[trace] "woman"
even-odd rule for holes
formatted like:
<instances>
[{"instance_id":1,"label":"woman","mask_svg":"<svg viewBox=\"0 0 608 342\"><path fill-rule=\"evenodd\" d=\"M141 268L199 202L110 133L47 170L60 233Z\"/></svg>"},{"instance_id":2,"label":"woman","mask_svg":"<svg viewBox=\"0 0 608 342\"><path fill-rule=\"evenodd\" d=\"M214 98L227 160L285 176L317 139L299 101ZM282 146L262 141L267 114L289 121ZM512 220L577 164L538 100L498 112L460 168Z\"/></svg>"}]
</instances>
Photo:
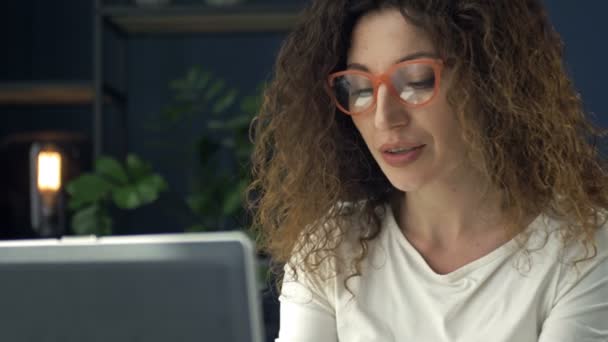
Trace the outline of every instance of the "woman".
<instances>
[{"instance_id":1,"label":"woman","mask_svg":"<svg viewBox=\"0 0 608 342\"><path fill-rule=\"evenodd\" d=\"M605 225L608 191L605 167L592 143L599 133L587 120L579 98L565 72L562 60L562 45L539 0L331 0L314 0L279 52L275 78L267 90L263 108L255 124L254 181L250 188L261 246L279 262L286 263L281 292L281 325L278 341L543 341L608 341L608 231Z\"/></svg>"}]
</instances>

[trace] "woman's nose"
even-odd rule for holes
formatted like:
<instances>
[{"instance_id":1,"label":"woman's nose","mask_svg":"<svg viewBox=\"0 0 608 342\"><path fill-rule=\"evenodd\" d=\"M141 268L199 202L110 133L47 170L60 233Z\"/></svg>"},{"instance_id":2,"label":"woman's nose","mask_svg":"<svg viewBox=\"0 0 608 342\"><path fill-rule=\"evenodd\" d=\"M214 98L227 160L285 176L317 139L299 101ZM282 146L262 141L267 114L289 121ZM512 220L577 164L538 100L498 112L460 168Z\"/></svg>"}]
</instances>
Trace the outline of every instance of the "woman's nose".
<instances>
[{"instance_id":1,"label":"woman's nose","mask_svg":"<svg viewBox=\"0 0 608 342\"><path fill-rule=\"evenodd\" d=\"M406 107L390 92L386 84L383 83L378 87L374 120L376 128L380 130L387 130L394 127L407 125L409 121L409 114Z\"/></svg>"}]
</instances>

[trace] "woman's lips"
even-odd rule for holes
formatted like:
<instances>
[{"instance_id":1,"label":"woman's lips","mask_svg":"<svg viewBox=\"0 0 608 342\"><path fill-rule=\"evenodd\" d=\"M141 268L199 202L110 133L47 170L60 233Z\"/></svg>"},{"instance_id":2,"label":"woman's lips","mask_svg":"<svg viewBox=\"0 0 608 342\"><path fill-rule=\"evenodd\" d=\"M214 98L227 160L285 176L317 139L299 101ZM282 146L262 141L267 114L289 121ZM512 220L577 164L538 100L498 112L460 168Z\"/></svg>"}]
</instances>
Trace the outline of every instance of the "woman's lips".
<instances>
[{"instance_id":1,"label":"woman's lips","mask_svg":"<svg viewBox=\"0 0 608 342\"><path fill-rule=\"evenodd\" d=\"M382 151L382 156L385 162L390 165L396 167L402 167L407 165L417 160L423 151L426 145L421 145L407 152L397 153L393 153L386 151Z\"/></svg>"}]
</instances>

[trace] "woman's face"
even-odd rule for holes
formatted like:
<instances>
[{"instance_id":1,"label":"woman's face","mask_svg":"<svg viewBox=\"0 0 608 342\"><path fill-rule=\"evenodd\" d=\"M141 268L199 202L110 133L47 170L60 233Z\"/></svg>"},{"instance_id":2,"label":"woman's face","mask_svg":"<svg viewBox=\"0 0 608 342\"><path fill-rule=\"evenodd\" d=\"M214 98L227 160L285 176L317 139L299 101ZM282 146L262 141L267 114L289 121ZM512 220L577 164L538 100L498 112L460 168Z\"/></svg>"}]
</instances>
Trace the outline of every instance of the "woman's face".
<instances>
[{"instance_id":1,"label":"woman's face","mask_svg":"<svg viewBox=\"0 0 608 342\"><path fill-rule=\"evenodd\" d=\"M404 106L398 99L390 93L384 83L379 86L376 106L371 112L352 116L352 120L359 131L376 161L393 186L402 191L415 191L434 182L454 181L453 177L459 177L453 173L464 159L465 153L460 127L446 99L446 92L450 85L450 72L443 68L439 90L433 99L425 105L414 108ZM353 31L351 46L347 58L348 69L362 69L373 74L382 74L393 65L410 57L417 58L438 58L432 43L424 32L406 21L397 9L386 9L369 13L359 20ZM409 152L399 152L399 148L414 149Z\"/></svg>"}]
</instances>

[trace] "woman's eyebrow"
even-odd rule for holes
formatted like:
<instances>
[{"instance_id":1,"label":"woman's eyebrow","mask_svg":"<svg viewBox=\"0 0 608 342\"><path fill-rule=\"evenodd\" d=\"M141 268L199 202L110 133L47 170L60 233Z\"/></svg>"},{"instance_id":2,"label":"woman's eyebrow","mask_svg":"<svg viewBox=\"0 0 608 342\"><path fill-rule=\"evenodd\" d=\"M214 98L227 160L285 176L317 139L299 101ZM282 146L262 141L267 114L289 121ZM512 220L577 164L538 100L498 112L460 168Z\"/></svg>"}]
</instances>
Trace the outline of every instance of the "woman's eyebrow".
<instances>
[{"instance_id":1,"label":"woman's eyebrow","mask_svg":"<svg viewBox=\"0 0 608 342\"><path fill-rule=\"evenodd\" d=\"M423 51L419 51L402 57L396 60L393 64L396 64L410 60L421 58L438 58L436 53L427 52ZM369 72L369 68L363 64L354 62L347 65L346 69L354 69Z\"/></svg>"}]
</instances>

